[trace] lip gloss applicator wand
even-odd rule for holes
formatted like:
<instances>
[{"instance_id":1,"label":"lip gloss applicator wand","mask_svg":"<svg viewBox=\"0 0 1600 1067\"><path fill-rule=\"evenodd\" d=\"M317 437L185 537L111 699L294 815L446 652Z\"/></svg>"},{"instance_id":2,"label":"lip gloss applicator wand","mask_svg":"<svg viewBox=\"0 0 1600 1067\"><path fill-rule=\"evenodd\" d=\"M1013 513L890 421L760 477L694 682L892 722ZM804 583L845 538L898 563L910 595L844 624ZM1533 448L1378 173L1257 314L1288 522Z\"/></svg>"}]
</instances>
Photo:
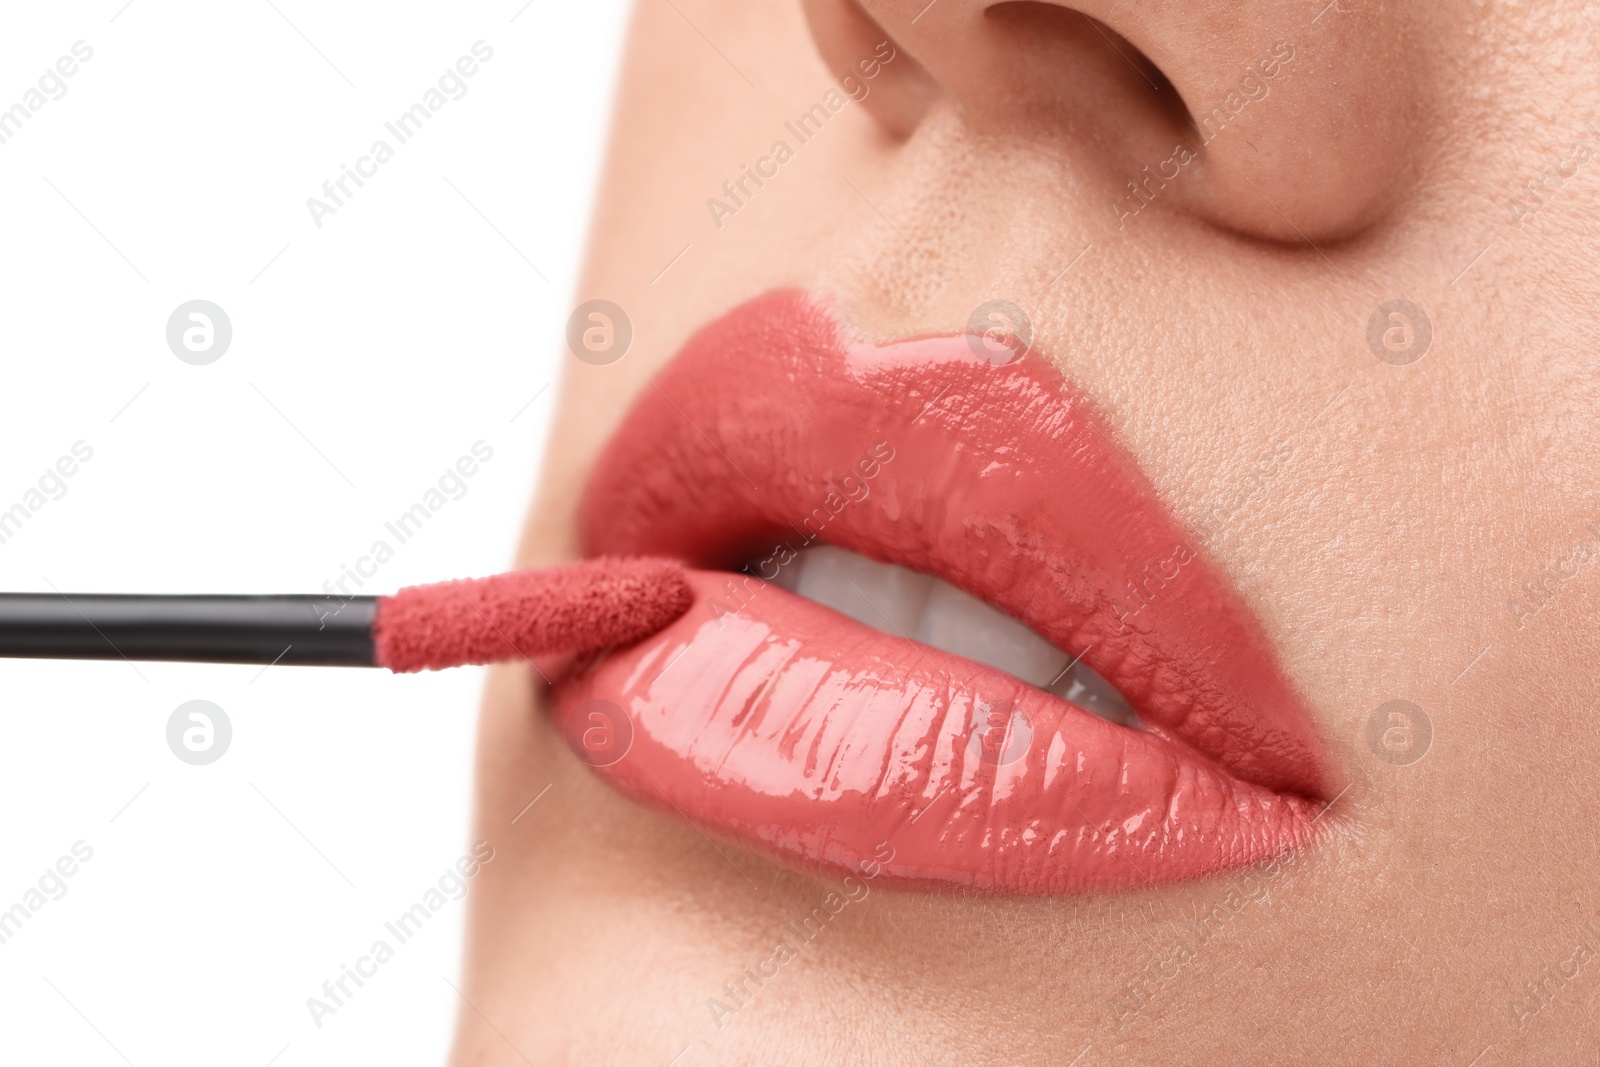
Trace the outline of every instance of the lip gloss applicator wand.
<instances>
[{"instance_id":1,"label":"lip gloss applicator wand","mask_svg":"<svg viewBox=\"0 0 1600 1067\"><path fill-rule=\"evenodd\" d=\"M0 593L0 657L379 667L404 673L562 653L584 652L635 642L664 628L687 611L694 597L682 568L673 561L646 557L609 557L491 576L403 588L391 596L343 597L324 595L185 595Z\"/></svg>"}]
</instances>

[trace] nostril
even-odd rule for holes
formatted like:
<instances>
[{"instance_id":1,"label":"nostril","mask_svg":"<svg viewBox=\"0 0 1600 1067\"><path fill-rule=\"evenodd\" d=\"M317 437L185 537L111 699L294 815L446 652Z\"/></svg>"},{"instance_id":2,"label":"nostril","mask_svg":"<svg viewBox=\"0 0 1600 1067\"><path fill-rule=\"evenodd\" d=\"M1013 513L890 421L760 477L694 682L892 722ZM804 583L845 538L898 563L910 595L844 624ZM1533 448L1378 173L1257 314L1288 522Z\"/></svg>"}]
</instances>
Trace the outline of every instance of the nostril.
<instances>
[{"instance_id":1,"label":"nostril","mask_svg":"<svg viewBox=\"0 0 1600 1067\"><path fill-rule=\"evenodd\" d=\"M985 16L1006 39L1006 47L1018 55L1031 54L1049 65L1056 77L1071 85L1074 98L1080 100L1086 77L1096 77L1123 97L1146 107L1178 133L1193 130L1194 120L1187 105L1167 74L1134 43L1108 25L1082 11L1044 0L1005 0L986 9Z\"/></svg>"},{"instance_id":2,"label":"nostril","mask_svg":"<svg viewBox=\"0 0 1600 1067\"><path fill-rule=\"evenodd\" d=\"M1324 3L1321 24L1295 0L1219 7L1097 0L802 0L820 53L837 77L876 52L895 57L879 64L862 106L888 134L905 141L921 126L947 131L979 151L1038 162L1069 179L1077 201L1108 206L1102 218L1124 230L1133 216L1204 226L1271 244L1348 240L1391 218L1416 185L1419 122L1430 112L1413 85L1424 71L1404 58L1421 54L1405 4L1364 18Z\"/></svg>"}]
</instances>

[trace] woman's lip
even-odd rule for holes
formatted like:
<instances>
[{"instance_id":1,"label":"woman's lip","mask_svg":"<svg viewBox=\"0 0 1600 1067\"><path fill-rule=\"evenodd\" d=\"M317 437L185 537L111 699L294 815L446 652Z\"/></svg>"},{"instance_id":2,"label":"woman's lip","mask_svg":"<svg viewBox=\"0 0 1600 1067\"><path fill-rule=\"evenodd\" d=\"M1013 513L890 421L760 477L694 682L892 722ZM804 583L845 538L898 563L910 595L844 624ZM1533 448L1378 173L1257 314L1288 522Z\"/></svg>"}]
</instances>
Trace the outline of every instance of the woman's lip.
<instances>
[{"instance_id":1,"label":"woman's lip","mask_svg":"<svg viewBox=\"0 0 1600 1067\"><path fill-rule=\"evenodd\" d=\"M1239 596L1163 510L1141 473L1114 447L1091 406L1034 354L998 366L967 336L928 337L881 346L847 341L828 309L799 292L774 292L738 308L697 333L644 394L599 460L580 508L581 530L590 553L673 555L701 567L730 567L755 558L768 577L793 551L822 541L938 576L1012 614L1105 677L1127 697L1151 732L1133 734L968 661L875 632L744 575L698 580L701 602L667 631L558 686L558 716L593 698L620 706L634 728L634 750L602 771L626 791L795 860L850 865L859 826L873 826L900 858L889 873L1037 891L1124 883L1132 859L1148 878L1182 877L1261 857L1303 839L1326 779L1309 719ZM1035 737L1025 756L1000 766L959 749L985 728L965 720L994 701L1010 701ZM952 809L918 808L942 784Z\"/></svg>"},{"instance_id":2,"label":"woman's lip","mask_svg":"<svg viewBox=\"0 0 1600 1067\"><path fill-rule=\"evenodd\" d=\"M844 616L771 585L749 587L737 612L715 612L709 605L728 598L726 572L691 571L698 602L657 637L604 659L591 671L560 683L556 714L565 735L619 789L643 803L685 815L694 823L806 868L864 871L896 882L957 884L1016 893L1058 893L1144 886L1260 861L1309 839L1322 804L1241 781L1171 739L1113 724L999 671L856 623Z\"/></svg>"}]
</instances>

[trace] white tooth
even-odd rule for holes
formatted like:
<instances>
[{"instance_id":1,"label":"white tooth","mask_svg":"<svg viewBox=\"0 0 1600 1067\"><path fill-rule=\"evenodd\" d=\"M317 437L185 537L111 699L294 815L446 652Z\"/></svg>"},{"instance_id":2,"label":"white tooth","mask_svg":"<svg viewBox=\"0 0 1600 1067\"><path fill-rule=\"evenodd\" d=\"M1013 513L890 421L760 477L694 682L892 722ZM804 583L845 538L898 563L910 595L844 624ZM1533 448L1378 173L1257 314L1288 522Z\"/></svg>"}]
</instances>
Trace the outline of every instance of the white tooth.
<instances>
[{"instance_id":1,"label":"white tooth","mask_svg":"<svg viewBox=\"0 0 1600 1067\"><path fill-rule=\"evenodd\" d=\"M1121 725L1142 729L1141 721L1123 697L1106 680L1047 641L1020 622L943 581L900 566L878 563L858 554L828 545L802 551L770 580L781 588L837 611L873 629L906 637L994 667L1066 700L1092 714Z\"/></svg>"},{"instance_id":2,"label":"white tooth","mask_svg":"<svg viewBox=\"0 0 1600 1067\"><path fill-rule=\"evenodd\" d=\"M1022 623L943 581L935 580L915 635L916 639L939 649L990 665L1039 687L1048 686L1072 658L1051 645Z\"/></svg>"},{"instance_id":3,"label":"white tooth","mask_svg":"<svg viewBox=\"0 0 1600 1067\"><path fill-rule=\"evenodd\" d=\"M794 590L799 595L830 607L865 625L881 631L912 637L923 614L930 587L936 582L932 577L903 567L878 563L856 553L829 546L822 546L801 553L797 565L802 561Z\"/></svg>"},{"instance_id":4,"label":"white tooth","mask_svg":"<svg viewBox=\"0 0 1600 1067\"><path fill-rule=\"evenodd\" d=\"M803 551L795 554L791 560L786 564L779 565L777 574L769 581L791 593L797 593L799 579L810 553ZM760 573L758 568L755 573Z\"/></svg>"},{"instance_id":5,"label":"white tooth","mask_svg":"<svg viewBox=\"0 0 1600 1067\"><path fill-rule=\"evenodd\" d=\"M1104 719L1135 728L1142 728L1142 723L1123 697L1103 678L1079 661L1054 685L1048 687L1048 691Z\"/></svg>"}]
</instances>

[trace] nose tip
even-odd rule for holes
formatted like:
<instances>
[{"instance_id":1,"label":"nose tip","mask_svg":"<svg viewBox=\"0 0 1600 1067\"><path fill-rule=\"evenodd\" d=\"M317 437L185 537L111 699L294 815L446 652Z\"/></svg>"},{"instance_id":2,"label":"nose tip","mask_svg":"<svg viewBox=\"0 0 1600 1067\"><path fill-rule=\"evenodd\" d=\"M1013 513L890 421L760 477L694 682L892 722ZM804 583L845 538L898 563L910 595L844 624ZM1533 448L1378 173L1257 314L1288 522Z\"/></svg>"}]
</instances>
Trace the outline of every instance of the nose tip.
<instances>
[{"instance_id":1,"label":"nose tip","mask_svg":"<svg viewBox=\"0 0 1600 1067\"><path fill-rule=\"evenodd\" d=\"M885 41L894 54L864 105L893 140L912 138L939 111L947 111L971 137L1060 155L1080 175L1090 173L1119 225L1149 209L1183 212L1209 225L1268 241L1300 242L1345 238L1372 224L1396 204L1414 160L1413 122L1427 107L1417 98L1413 41L1424 31L1410 8L1355 9L1290 0L1153 0L1136 6L1113 0L1084 0L1076 5L1040 0L803 0L814 38L828 65L844 70Z\"/></svg>"}]
</instances>

